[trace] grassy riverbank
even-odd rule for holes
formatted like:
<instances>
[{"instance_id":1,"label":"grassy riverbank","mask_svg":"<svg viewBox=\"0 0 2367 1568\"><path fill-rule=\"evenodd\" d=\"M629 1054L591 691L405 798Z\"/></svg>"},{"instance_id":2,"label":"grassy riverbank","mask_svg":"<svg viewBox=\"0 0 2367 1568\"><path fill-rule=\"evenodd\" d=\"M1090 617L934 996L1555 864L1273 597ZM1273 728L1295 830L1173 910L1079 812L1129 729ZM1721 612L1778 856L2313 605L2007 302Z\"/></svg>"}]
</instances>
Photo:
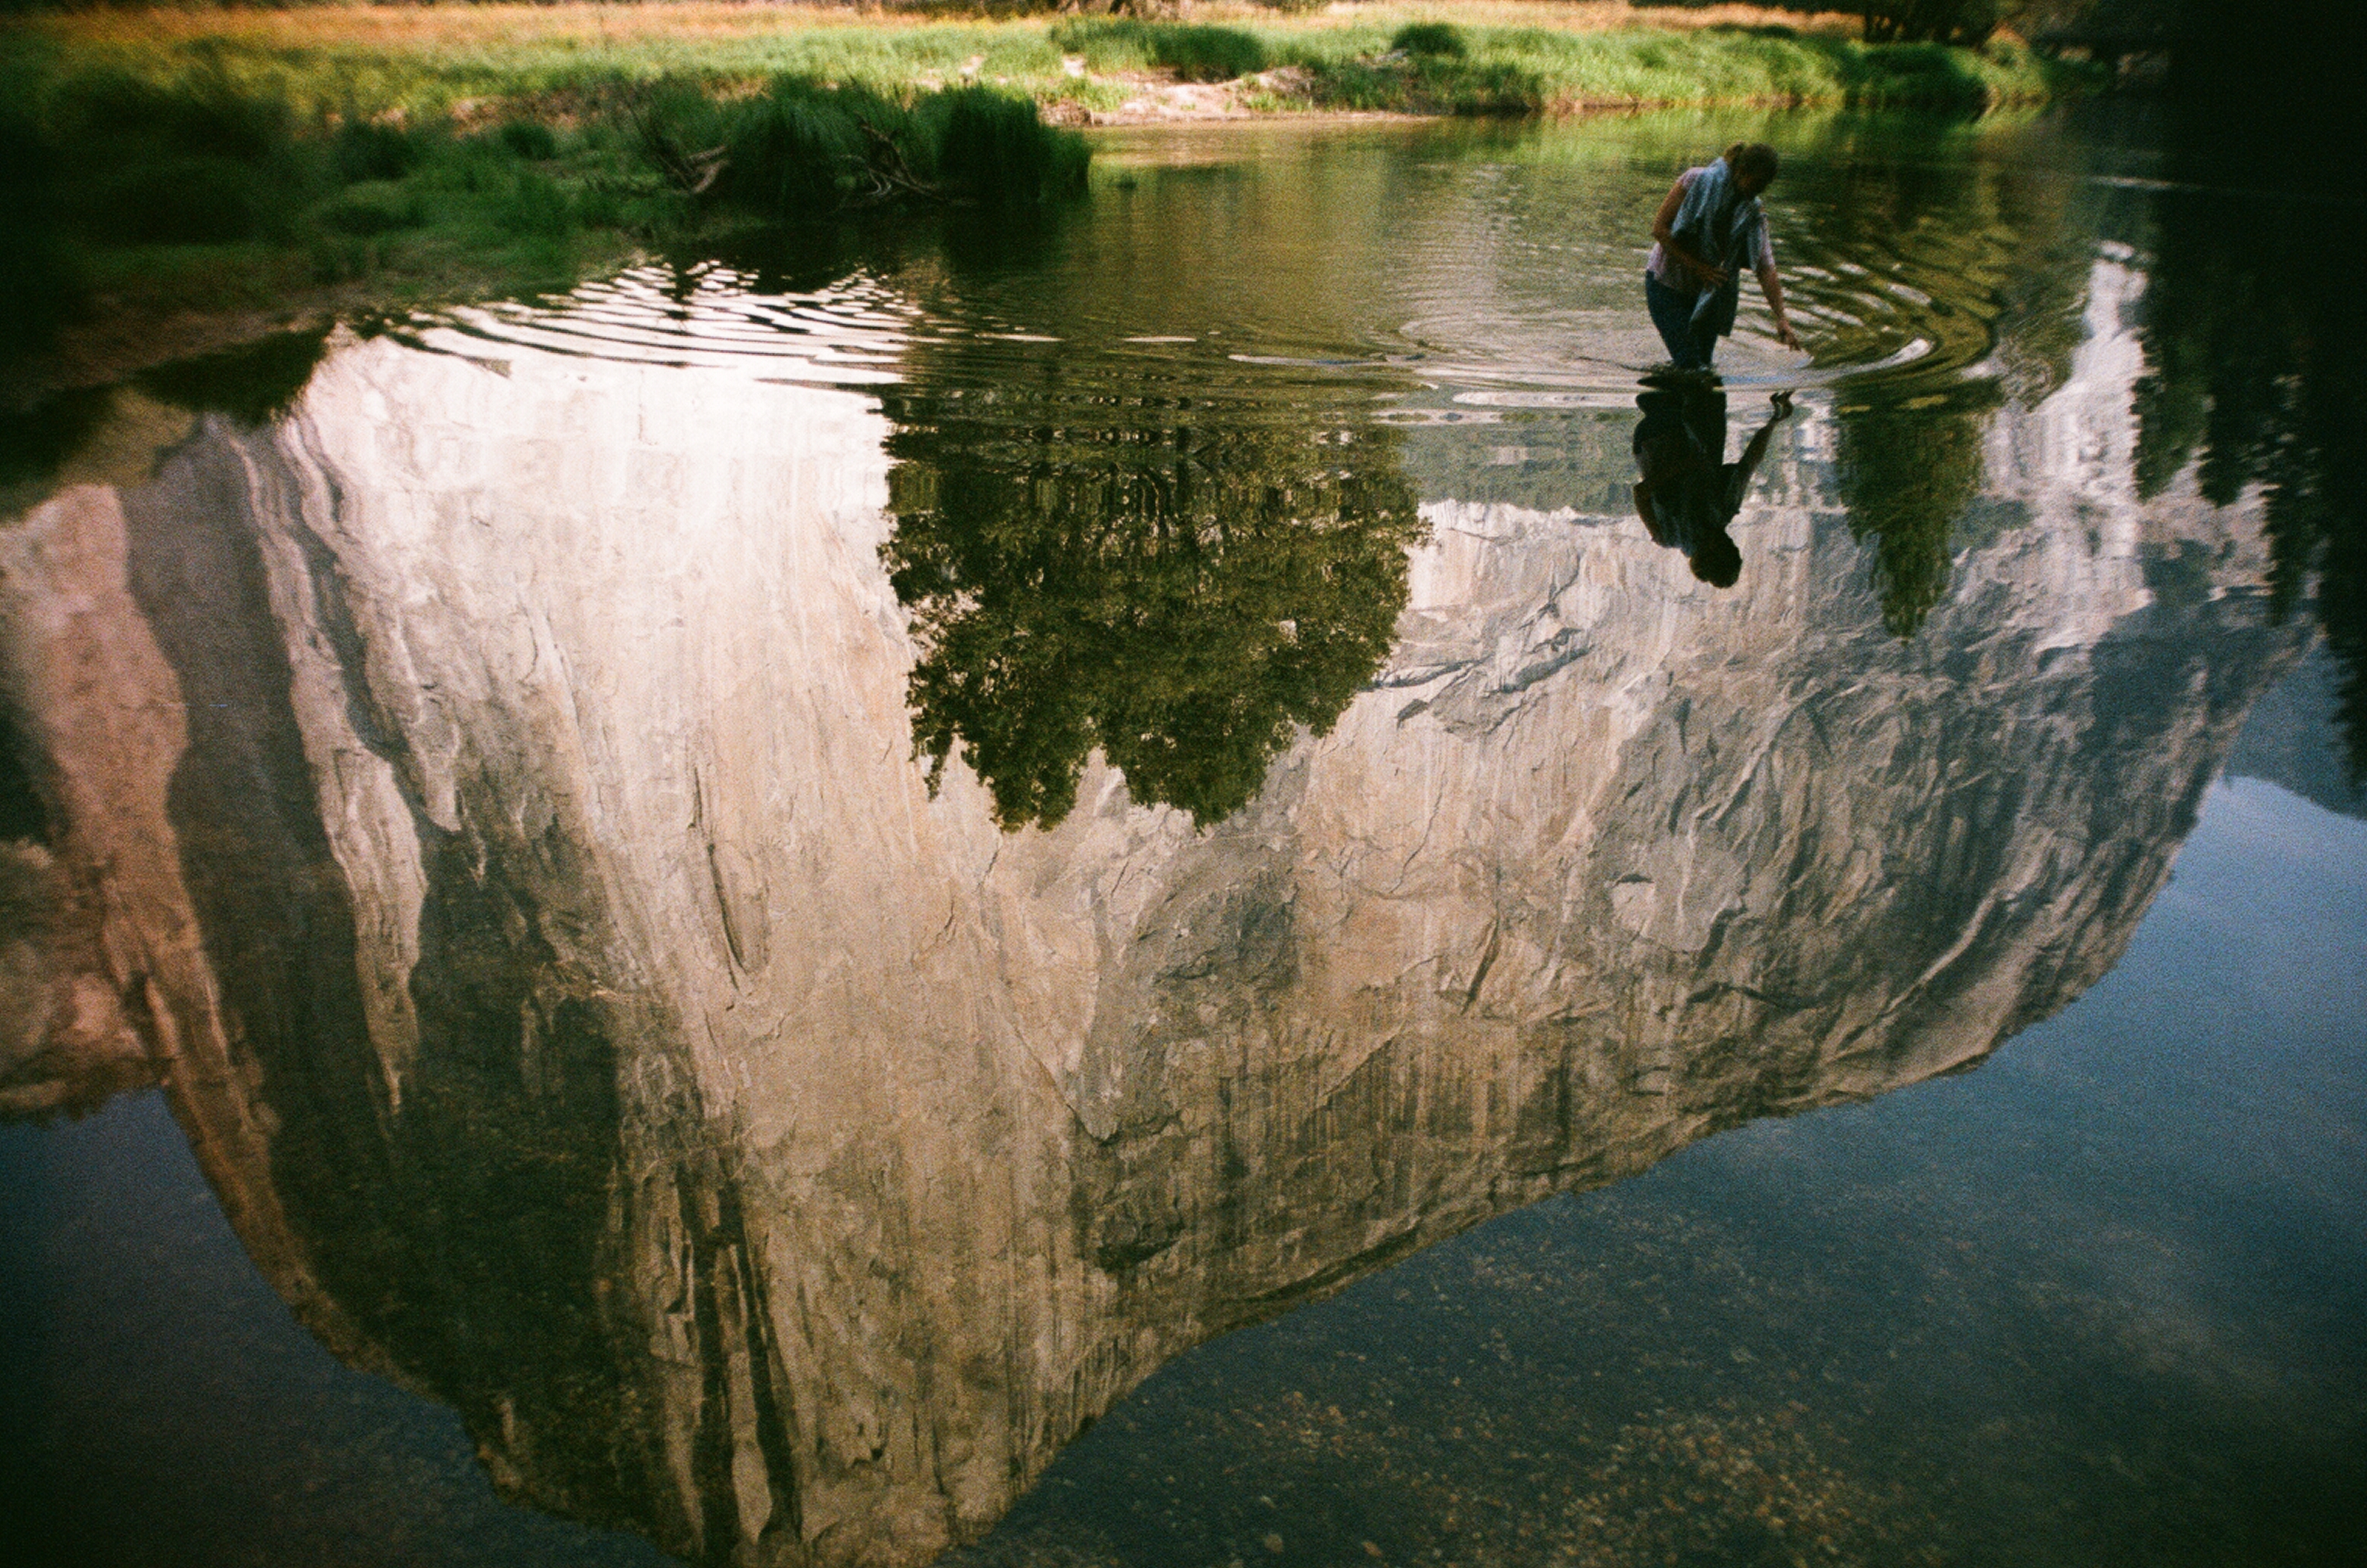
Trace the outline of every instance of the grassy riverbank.
<instances>
[{"instance_id":1,"label":"grassy riverbank","mask_svg":"<svg viewBox=\"0 0 2367 1568\"><path fill-rule=\"evenodd\" d=\"M388 310L420 300L563 288L632 254L889 205L1039 206L1082 190L1091 152L1077 131L1047 124L1028 98L971 85L899 92L790 76L724 95L694 79L612 80L578 88L565 116L412 117L324 109L201 60L165 79L120 71L0 74L0 199L17 225L0 258L0 366L39 365L38 382L84 381L130 362L250 335L264 317Z\"/></svg>"},{"instance_id":2,"label":"grassy riverbank","mask_svg":"<svg viewBox=\"0 0 2367 1568\"><path fill-rule=\"evenodd\" d=\"M942 14L707 5L97 10L0 20L0 197L19 232L0 261L0 361L47 357L36 381L93 380L122 364L209 347L290 319L564 284L640 250L683 244L709 231L901 202L1037 202L1082 186L1088 150L1058 122L1312 111L1525 114L1674 103L1979 107L2081 89L2089 78L2008 42L1980 51L1859 43L1842 19L1745 10L1629 12L1623 4L1482 1L1452 8L1359 6L1300 17L1249 6L1202 6L1188 24L1099 17L946 18Z\"/></svg>"},{"instance_id":3,"label":"grassy riverbank","mask_svg":"<svg viewBox=\"0 0 2367 1568\"><path fill-rule=\"evenodd\" d=\"M1245 98L1251 108L1463 113L1561 112L1590 107L1743 104L1951 107L2040 99L2093 85L2089 68L2043 60L2010 39L1979 50L1859 41L1854 17L1727 8L1630 10L1621 0L1478 4L1342 6L1301 16L1245 5L1200 5L1188 23L1065 17L946 18L934 12L699 4L321 7L313 9L85 11L0 23L11 52L137 73L169 75L200 58L241 85L281 97L303 112L358 111L423 118L485 113L489 105L562 112L572 96L618 81L670 77L730 89L790 73L893 91L975 80L1079 113L1118 114L1161 76L1209 82L1266 76ZM1400 33L1429 23L1430 48L1399 48Z\"/></svg>"}]
</instances>

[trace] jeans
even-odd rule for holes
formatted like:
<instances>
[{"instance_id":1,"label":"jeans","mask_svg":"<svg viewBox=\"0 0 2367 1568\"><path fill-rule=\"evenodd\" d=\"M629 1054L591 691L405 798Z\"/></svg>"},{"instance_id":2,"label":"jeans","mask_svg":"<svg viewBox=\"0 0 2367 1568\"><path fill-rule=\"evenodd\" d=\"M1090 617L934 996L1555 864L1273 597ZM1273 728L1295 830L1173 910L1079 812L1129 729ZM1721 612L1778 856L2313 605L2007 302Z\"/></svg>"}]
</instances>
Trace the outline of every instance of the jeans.
<instances>
[{"instance_id":1,"label":"jeans","mask_svg":"<svg viewBox=\"0 0 2367 1568\"><path fill-rule=\"evenodd\" d=\"M1696 296L1681 293L1647 274L1645 281L1648 310L1675 366L1680 369L1699 370L1709 368L1716 341L1715 334L1695 333L1691 321Z\"/></svg>"}]
</instances>

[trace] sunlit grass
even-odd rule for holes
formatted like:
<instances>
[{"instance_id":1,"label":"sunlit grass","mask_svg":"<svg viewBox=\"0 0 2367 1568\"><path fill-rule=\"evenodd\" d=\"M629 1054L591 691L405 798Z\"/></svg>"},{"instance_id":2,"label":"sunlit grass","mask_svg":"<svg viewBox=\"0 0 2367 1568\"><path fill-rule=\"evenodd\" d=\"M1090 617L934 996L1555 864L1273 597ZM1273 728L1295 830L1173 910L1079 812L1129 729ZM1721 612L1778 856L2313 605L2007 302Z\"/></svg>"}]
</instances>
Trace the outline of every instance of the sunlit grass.
<instances>
[{"instance_id":1,"label":"sunlit grass","mask_svg":"<svg viewBox=\"0 0 2367 1568\"><path fill-rule=\"evenodd\" d=\"M484 99L561 101L592 85L664 78L752 85L787 73L883 88L957 81L975 58L977 78L1048 96L1068 80L1040 23L955 22L776 6L572 5L557 6L327 7L300 10L165 10L80 12L0 24L23 53L51 64L169 76L201 62L248 90L279 96L301 112L438 117Z\"/></svg>"},{"instance_id":2,"label":"sunlit grass","mask_svg":"<svg viewBox=\"0 0 2367 1568\"><path fill-rule=\"evenodd\" d=\"M332 6L289 10L92 10L0 23L13 53L165 76L199 59L247 90L276 95L304 113L465 117L493 101L563 118L574 96L616 80L689 79L729 90L789 73L887 90L975 80L1052 102L1107 107L1125 96L1107 78L1152 73L1214 82L1283 64L1305 78L1275 106L1449 112L1509 112L1686 104L1974 105L2039 98L2078 83L2077 74L2004 42L1982 51L1857 42L1853 17L1726 7L1635 9L1614 0L1563 4L1478 0L1478 4L1337 6L1302 16L1246 5L1201 5L1188 23L970 15L934 5L868 10L743 5ZM1449 21L1467 42L1463 54L1399 56L1390 45L1408 24ZM1100 82L1071 76L1061 62L1076 52Z\"/></svg>"},{"instance_id":3,"label":"sunlit grass","mask_svg":"<svg viewBox=\"0 0 2367 1568\"><path fill-rule=\"evenodd\" d=\"M990 6L929 3L855 6L698 2L686 3L425 6L334 5L283 8L153 7L80 9L18 21L34 31L86 44L175 45L215 38L269 49L352 47L417 51L549 45L607 49L683 41L709 46L813 29L913 30L966 25L1040 31L1052 17L992 17ZM1447 4L1331 4L1311 14L1289 14L1270 6L1202 2L1191 13L1195 23L1250 24L1309 31L1355 24L1391 31L1410 21L1444 18L1471 28L1542 28L1576 33L1648 28L1674 32L1781 25L1804 33L1852 37L1860 26L1857 15L1842 7L1814 15L1738 4L1684 8L1632 6L1624 0L1460 0Z\"/></svg>"}]
</instances>

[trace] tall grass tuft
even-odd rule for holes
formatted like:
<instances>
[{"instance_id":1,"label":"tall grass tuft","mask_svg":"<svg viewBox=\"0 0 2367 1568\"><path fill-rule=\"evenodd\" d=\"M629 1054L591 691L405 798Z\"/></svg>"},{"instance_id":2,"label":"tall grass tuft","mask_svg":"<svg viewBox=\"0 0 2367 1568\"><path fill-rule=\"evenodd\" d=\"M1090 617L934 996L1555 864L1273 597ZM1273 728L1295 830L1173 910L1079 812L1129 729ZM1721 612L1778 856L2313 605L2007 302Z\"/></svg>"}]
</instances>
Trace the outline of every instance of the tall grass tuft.
<instances>
[{"instance_id":1,"label":"tall grass tuft","mask_svg":"<svg viewBox=\"0 0 2367 1568\"><path fill-rule=\"evenodd\" d=\"M1076 132L1045 125L1035 104L985 89L971 87L939 92L919 99L912 115L914 127L931 152L940 187L976 199L1012 204L1040 204L1075 194L1083 189L1091 152L1086 141Z\"/></svg>"},{"instance_id":2,"label":"tall grass tuft","mask_svg":"<svg viewBox=\"0 0 2367 1568\"><path fill-rule=\"evenodd\" d=\"M533 161L547 161L558 156L559 147L556 134L551 128L538 121L527 119L511 119L502 124L495 132L503 144L513 155Z\"/></svg>"},{"instance_id":3,"label":"tall grass tuft","mask_svg":"<svg viewBox=\"0 0 2367 1568\"><path fill-rule=\"evenodd\" d=\"M1266 41L1257 34L1238 28L1120 18L1078 20L1056 25L1048 35L1055 45L1082 57L1089 69L1098 72L1169 69L1185 82L1225 82L1263 71L1274 62Z\"/></svg>"},{"instance_id":4,"label":"tall grass tuft","mask_svg":"<svg viewBox=\"0 0 2367 1568\"><path fill-rule=\"evenodd\" d=\"M33 117L13 103L0 102L0 209L11 214L12 238L0 247L0 366L46 349L64 323L84 313L90 288L82 256L63 229L61 196L61 158Z\"/></svg>"},{"instance_id":5,"label":"tall grass tuft","mask_svg":"<svg viewBox=\"0 0 2367 1568\"><path fill-rule=\"evenodd\" d=\"M1389 47L1392 51L1413 55L1460 59L1468 55L1468 43L1462 30L1449 22L1423 22L1406 25L1392 37Z\"/></svg>"},{"instance_id":6,"label":"tall grass tuft","mask_svg":"<svg viewBox=\"0 0 2367 1568\"><path fill-rule=\"evenodd\" d=\"M339 127L330 144L337 175L347 182L400 179L418 165L426 150L425 137L400 126L352 118Z\"/></svg>"},{"instance_id":7,"label":"tall grass tuft","mask_svg":"<svg viewBox=\"0 0 2367 1568\"><path fill-rule=\"evenodd\" d=\"M199 71L171 85L111 73L67 81L35 111L48 134L62 214L101 239L121 243L220 243L283 233L308 194L311 172L293 152L289 110L277 97L242 93L214 73Z\"/></svg>"},{"instance_id":8,"label":"tall grass tuft","mask_svg":"<svg viewBox=\"0 0 2367 1568\"><path fill-rule=\"evenodd\" d=\"M902 99L861 85L833 85L786 76L755 97L719 103L687 84L662 85L636 112L645 149L680 189L782 221L840 209L912 197L1003 204L1036 204L1082 190L1090 152L1082 136L1044 123L1035 104L979 86L950 88Z\"/></svg>"}]
</instances>

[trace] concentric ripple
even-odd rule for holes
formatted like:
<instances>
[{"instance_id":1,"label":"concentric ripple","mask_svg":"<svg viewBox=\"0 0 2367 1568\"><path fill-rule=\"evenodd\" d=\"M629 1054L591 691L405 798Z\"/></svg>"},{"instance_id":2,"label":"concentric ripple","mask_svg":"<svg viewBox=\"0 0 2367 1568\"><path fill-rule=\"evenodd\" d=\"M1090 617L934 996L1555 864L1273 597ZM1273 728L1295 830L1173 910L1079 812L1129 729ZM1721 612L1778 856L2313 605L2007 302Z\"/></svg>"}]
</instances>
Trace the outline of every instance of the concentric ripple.
<instances>
[{"instance_id":1,"label":"concentric ripple","mask_svg":"<svg viewBox=\"0 0 2367 1568\"><path fill-rule=\"evenodd\" d=\"M762 293L749 276L719 263L682 269L645 265L580 287L564 296L452 310L413 321L413 332L428 346L472 357L495 357L504 347L663 367L736 370L765 378L853 387L895 381L914 326L914 309L900 293L878 278L859 272L810 293Z\"/></svg>"},{"instance_id":2,"label":"concentric ripple","mask_svg":"<svg viewBox=\"0 0 2367 1568\"><path fill-rule=\"evenodd\" d=\"M1413 423L1486 422L1509 411L1611 409L1630 399L1665 354L1642 306L1641 273L1652 209L1670 171L1699 156L1688 128L1545 128L1514 138L1458 128L1174 141L1167 163L1155 139L1114 143L1113 178L1079 209L963 266L955 230L999 221L977 212L948 215L945 253L921 246L807 292L783 292L733 265L640 266L553 299L448 310L413 324L428 345L480 358L520 349L863 389L916 382L927 396L952 389L1018 423L1132 423L1162 408L1188 423L1257 417L1283 403L1336 404L1342 418ZM2076 338L2072 303L2029 297L2036 268L2028 238L2058 195L1999 160L1942 180L1912 163L1874 161L1840 142L1785 152L1787 170L1769 202L1778 262L1806 354L1783 348L1753 286L1717 366L1727 386L1759 394L1849 385L1852 396L1899 401L1999 373L1999 336L2015 310L2054 311Z\"/></svg>"}]
</instances>

